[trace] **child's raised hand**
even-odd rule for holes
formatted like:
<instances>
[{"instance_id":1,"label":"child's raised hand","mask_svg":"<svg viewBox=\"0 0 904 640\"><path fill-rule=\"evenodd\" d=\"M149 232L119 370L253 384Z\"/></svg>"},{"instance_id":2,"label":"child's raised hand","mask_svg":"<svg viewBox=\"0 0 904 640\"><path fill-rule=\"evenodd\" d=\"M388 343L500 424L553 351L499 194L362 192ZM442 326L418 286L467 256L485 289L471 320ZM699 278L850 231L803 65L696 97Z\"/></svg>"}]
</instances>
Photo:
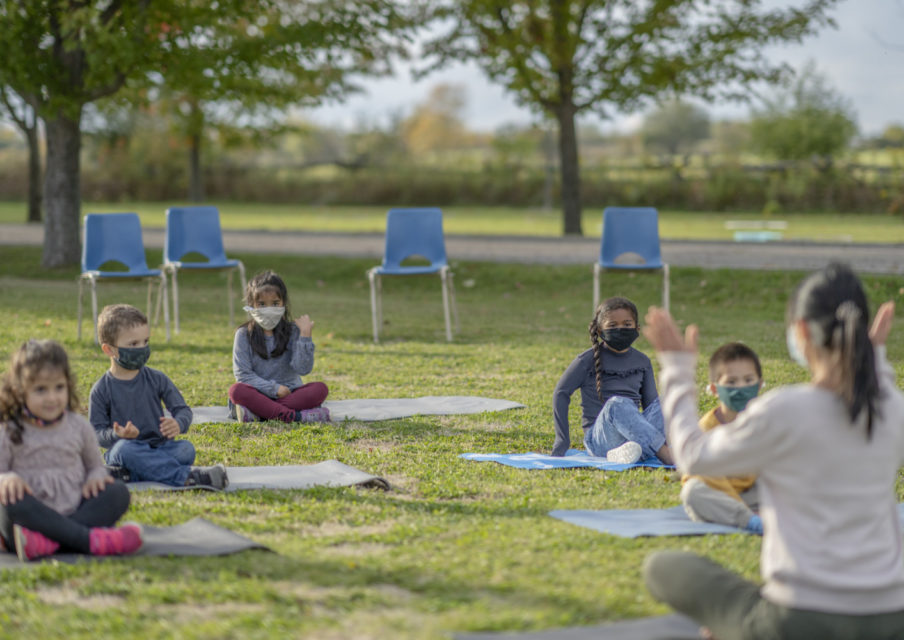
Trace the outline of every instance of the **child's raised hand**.
<instances>
[{"instance_id":1,"label":"child's raised hand","mask_svg":"<svg viewBox=\"0 0 904 640\"><path fill-rule=\"evenodd\" d=\"M107 475L101 478L90 479L84 483L82 490L82 494L85 499L96 497L100 492L104 490L107 484L111 484L115 481L111 476Z\"/></svg>"},{"instance_id":2,"label":"child's raised hand","mask_svg":"<svg viewBox=\"0 0 904 640\"><path fill-rule=\"evenodd\" d=\"M117 422L113 423L114 434L119 438L126 439L133 439L137 438L139 434L139 430L130 419L124 427Z\"/></svg>"},{"instance_id":3,"label":"child's raised hand","mask_svg":"<svg viewBox=\"0 0 904 640\"><path fill-rule=\"evenodd\" d=\"M314 323L307 314L304 314L295 319L295 323L299 330L302 337L311 337Z\"/></svg>"},{"instance_id":4,"label":"child's raised hand","mask_svg":"<svg viewBox=\"0 0 904 640\"><path fill-rule=\"evenodd\" d=\"M32 490L24 479L14 473L7 473L0 482L0 505L6 506L15 503L23 498L25 494L32 495Z\"/></svg>"},{"instance_id":5,"label":"child's raised hand","mask_svg":"<svg viewBox=\"0 0 904 640\"><path fill-rule=\"evenodd\" d=\"M160 431L162 435L168 439L172 439L181 433L180 425L173 417L161 416L160 419Z\"/></svg>"},{"instance_id":6,"label":"child's raised hand","mask_svg":"<svg viewBox=\"0 0 904 640\"><path fill-rule=\"evenodd\" d=\"M885 345L890 331L894 316L895 306L895 302L889 301L882 304L879 308L875 316L869 332L869 336L873 346L881 346Z\"/></svg>"},{"instance_id":7,"label":"child's raised hand","mask_svg":"<svg viewBox=\"0 0 904 640\"><path fill-rule=\"evenodd\" d=\"M657 352L680 351L687 351L697 353L698 329L696 325L689 325L686 329L683 338L678 327L668 312L652 305L648 310L645 318L644 335Z\"/></svg>"}]
</instances>

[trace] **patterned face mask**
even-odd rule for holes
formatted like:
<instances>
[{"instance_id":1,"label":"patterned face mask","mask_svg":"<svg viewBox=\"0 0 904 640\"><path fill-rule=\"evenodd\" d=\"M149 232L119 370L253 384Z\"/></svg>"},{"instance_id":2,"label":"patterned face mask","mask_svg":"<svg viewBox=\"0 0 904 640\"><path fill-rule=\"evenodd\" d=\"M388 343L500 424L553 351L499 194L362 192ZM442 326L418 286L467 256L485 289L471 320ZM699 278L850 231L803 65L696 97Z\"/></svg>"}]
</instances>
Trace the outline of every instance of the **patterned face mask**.
<instances>
[{"instance_id":1,"label":"patterned face mask","mask_svg":"<svg viewBox=\"0 0 904 640\"><path fill-rule=\"evenodd\" d=\"M131 370L135 370L139 369L147 363L150 355L150 345L145 345L147 346L134 348L121 347L117 347L118 355L114 360L120 366L124 369Z\"/></svg>"},{"instance_id":2,"label":"patterned face mask","mask_svg":"<svg viewBox=\"0 0 904 640\"><path fill-rule=\"evenodd\" d=\"M274 329L285 314L285 307L281 306L272 306L255 308L246 306L243 309L247 312L258 325L265 330L270 330Z\"/></svg>"}]
</instances>

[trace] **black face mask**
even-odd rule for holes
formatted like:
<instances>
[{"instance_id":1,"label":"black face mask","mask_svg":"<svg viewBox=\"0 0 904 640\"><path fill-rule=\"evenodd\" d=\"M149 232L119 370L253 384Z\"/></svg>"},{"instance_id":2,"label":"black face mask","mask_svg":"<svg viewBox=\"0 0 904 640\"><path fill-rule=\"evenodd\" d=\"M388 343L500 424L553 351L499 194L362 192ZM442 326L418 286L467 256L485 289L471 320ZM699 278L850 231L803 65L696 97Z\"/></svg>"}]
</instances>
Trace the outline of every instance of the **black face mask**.
<instances>
[{"instance_id":1,"label":"black face mask","mask_svg":"<svg viewBox=\"0 0 904 640\"><path fill-rule=\"evenodd\" d=\"M628 348L638 338L639 334L637 328L616 328L614 329L603 329L602 332L603 341L613 350L618 351L622 351Z\"/></svg>"}]
</instances>

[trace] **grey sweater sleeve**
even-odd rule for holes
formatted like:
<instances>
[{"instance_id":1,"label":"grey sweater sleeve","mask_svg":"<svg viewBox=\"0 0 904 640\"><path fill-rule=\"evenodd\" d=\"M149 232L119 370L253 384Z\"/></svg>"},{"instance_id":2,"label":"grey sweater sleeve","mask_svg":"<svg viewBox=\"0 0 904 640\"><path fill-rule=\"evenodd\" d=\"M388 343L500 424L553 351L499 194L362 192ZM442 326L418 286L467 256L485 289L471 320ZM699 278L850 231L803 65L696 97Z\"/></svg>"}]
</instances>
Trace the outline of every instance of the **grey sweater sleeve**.
<instances>
[{"instance_id":1,"label":"grey sweater sleeve","mask_svg":"<svg viewBox=\"0 0 904 640\"><path fill-rule=\"evenodd\" d=\"M315 347L310 337L303 337L299 335L292 346L291 362L290 366L300 376L306 375L312 371L314 363L314 353Z\"/></svg>"},{"instance_id":2,"label":"grey sweater sleeve","mask_svg":"<svg viewBox=\"0 0 904 640\"><path fill-rule=\"evenodd\" d=\"M192 411L185 401L181 393L172 381L166 375L161 373L160 375L161 383L160 395L164 404L173 417L178 423L180 427L180 433L186 433L192 421L193 415Z\"/></svg>"},{"instance_id":3,"label":"grey sweater sleeve","mask_svg":"<svg viewBox=\"0 0 904 640\"><path fill-rule=\"evenodd\" d=\"M250 386L273 398L277 396L279 384L272 380L268 380L257 375L253 370L253 352L247 334L243 327L235 332L233 355L233 370L236 381Z\"/></svg>"},{"instance_id":4,"label":"grey sweater sleeve","mask_svg":"<svg viewBox=\"0 0 904 640\"><path fill-rule=\"evenodd\" d=\"M110 410L111 403L103 377L95 383L90 393L89 404L89 420L95 431L99 445L104 448L111 448L117 439L114 433Z\"/></svg>"},{"instance_id":5,"label":"grey sweater sleeve","mask_svg":"<svg viewBox=\"0 0 904 640\"><path fill-rule=\"evenodd\" d=\"M555 388L553 395L553 414L555 430L555 440L551 455L560 457L564 456L570 445L570 434L568 416L571 396L582 384L587 375L586 364L579 355L573 361L562 375Z\"/></svg>"}]
</instances>

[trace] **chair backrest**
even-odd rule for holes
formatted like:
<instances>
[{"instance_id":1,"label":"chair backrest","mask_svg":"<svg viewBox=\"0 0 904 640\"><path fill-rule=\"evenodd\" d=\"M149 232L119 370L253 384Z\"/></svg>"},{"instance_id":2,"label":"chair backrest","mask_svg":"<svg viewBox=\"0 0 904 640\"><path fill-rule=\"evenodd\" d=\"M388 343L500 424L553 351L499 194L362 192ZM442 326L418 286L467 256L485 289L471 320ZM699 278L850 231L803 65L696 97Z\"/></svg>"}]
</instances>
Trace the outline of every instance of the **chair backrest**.
<instances>
[{"instance_id":1,"label":"chair backrest","mask_svg":"<svg viewBox=\"0 0 904 640\"><path fill-rule=\"evenodd\" d=\"M390 210L387 215L383 268L395 268L401 266L402 261L412 256L422 256L431 262L431 266L439 267L447 264L442 223L442 211L438 208L405 208Z\"/></svg>"},{"instance_id":2,"label":"chair backrest","mask_svg":"<svg viewBox=\"0 0 904 640\"><path fill-rule=\"evenodd\" d=\"M658 222L658 213L655 208L641 207L607 207L603 213L603 229L601 241L599 264L603 266L646 268L658 268L662 267ZM618 258L627 254L633 254L642 259L644 263L624 262L616 262Z\"/></svg>"},{"instance_id":3,"label":"chair backrest","mask_svg":"<svg viewBox=\"0 0 904 640\"><path fill-rule=\"evenodd\" d=\"M148 271L143 242L140 220L136 213L117 213L95 214L84 215L84 236L82 248L81 268L83 272L99 270L100 266L109 261L116 261L124 264L128 271Z\"/></svg>"},{"instance_id":4,"label":"chair backrest","mask_svg":"<svg viewBox=\"0 0 904 640\"><path fill-rule=\"evenodd\" d=\"M188 253L199 253L212 262L222 262L227 260L224 248L218 209L213 206L193 206L191 207L173 207L166 210L166 229L163 258L165 263L178 262Z\"/></svg>"}]
</instances>

